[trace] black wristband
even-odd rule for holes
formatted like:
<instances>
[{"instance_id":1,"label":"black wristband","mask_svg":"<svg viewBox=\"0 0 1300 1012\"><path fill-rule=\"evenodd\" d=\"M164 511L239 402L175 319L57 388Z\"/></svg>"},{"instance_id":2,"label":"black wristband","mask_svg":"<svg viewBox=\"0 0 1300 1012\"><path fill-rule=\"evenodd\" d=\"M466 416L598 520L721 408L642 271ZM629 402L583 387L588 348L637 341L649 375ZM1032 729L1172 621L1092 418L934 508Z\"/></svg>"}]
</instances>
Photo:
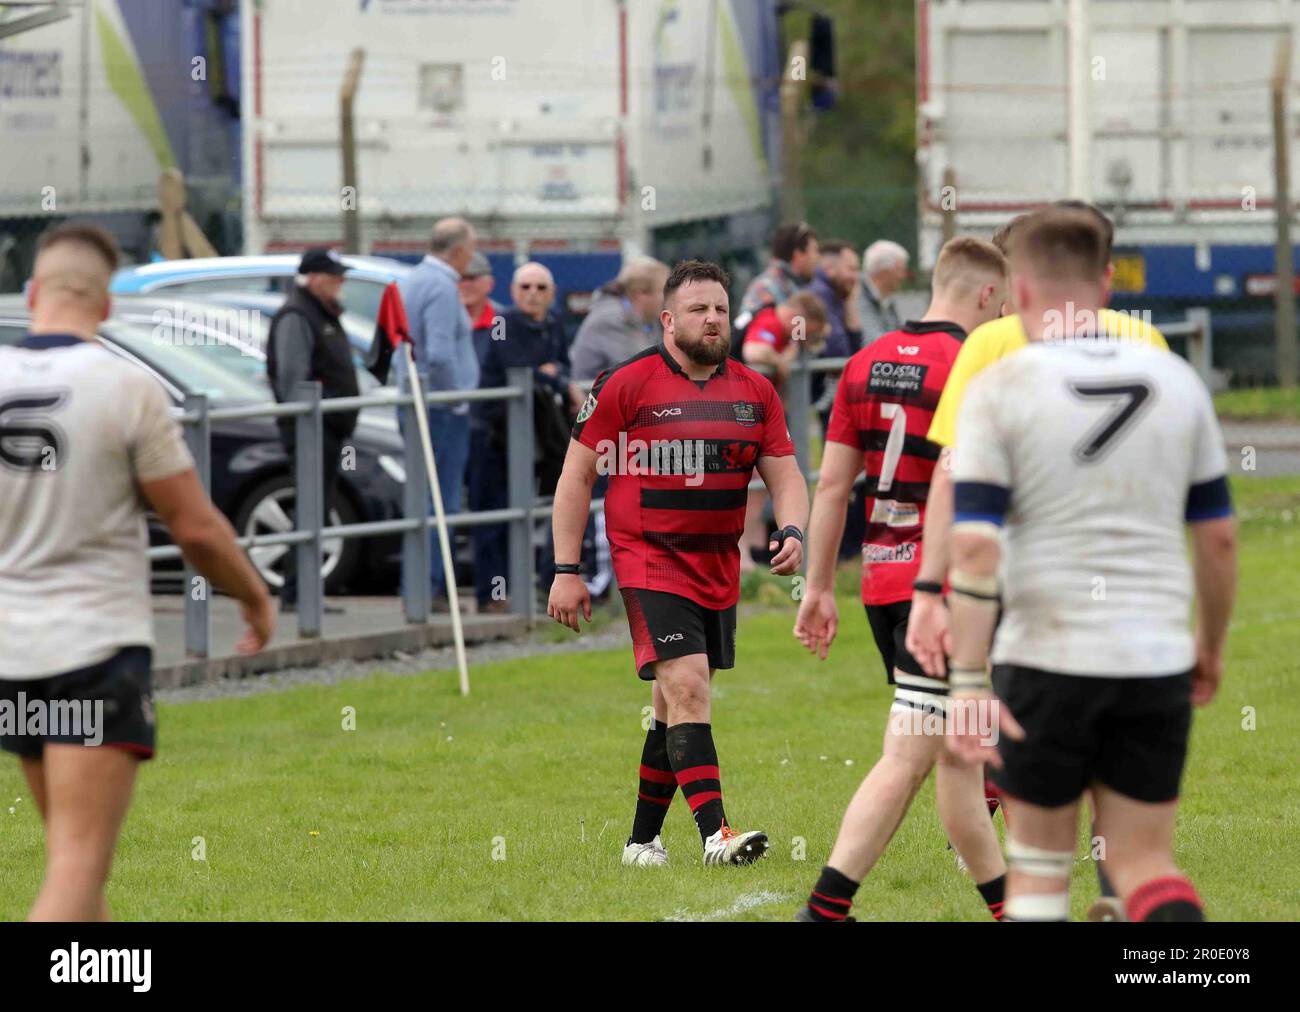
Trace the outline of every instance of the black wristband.
<instances>
[{"instance_id":1,"label":"black wristband","mask_svg":"<svg viewBox=\"0 0 1300 1012\"><path fill-rule=\"evenodd\" d=\"M776 541L778 545L778 552L784 549L786 540L792 538L802 544L803 540L803 534L798 527L791 525L788 525L776 531L772 536L771 540Z\"/></svg>"},{"instance_id":2,"label":"black wristband","mask_svg":"<svg viewBox=\"0 0 1300 1012\"><path fill-rule=\"evenodd\" d=\"M913 590L917 592L938 595L942 595L943 591L943 587L942 583L933 581L915 580L913 584Z\"/></svg>"},{"instance_id":3,"label":"black wristband","mask_svg":"<svg viewBox=\"0 0 1300 1012\"><path fill-rule=\"evenodd\" d=\"M555 574L560 575L582 575L582 569L581 564L576 563L572 564L560 564L556 563L554 567Z\"/></svg>"}]
</instances>

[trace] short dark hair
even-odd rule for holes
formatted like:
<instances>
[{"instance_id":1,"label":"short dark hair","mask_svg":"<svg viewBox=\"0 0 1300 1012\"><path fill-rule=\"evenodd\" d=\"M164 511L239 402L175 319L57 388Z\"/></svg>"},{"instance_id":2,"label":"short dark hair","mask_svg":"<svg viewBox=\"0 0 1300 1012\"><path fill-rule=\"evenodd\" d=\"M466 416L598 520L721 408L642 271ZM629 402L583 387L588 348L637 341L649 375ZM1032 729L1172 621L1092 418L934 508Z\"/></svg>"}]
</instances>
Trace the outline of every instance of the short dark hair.
<instances>
[{"instance_id":1,"label":"short dark hair","mask_svg":"<svg viewBox=\"0 0 1300 1012\"><path fill-rule=\"evenodd\" d=\"M1110 218L1096 205L1082 200L1074 199L1061 199L1052 203L1054 207L1067 210L1075 210L1088 213L1096 219L1101 230L1104 239L1105 261L1110 262L1114 238L1114 225Z\"/></svg>"},{"instance_id":2,"label":"short dark hair","mask_svg":"<svg viewBox=\"0 0 1300 1012\"><path fill-rule=\"evenodd\" d=\"M102 257L111 272L117 271L120 261L120 255L116 241L108 231L98 225L76 222L68 222L51 228L40 236L37 246L37 255L54 246L64 243L77 243L91 248Z\"/></svg>"},{"instance_id":3,"label":"short dark hair","mask_svg":"<svg viewBox=\"0 0 1300 1012\"><path fill-rule=\"evenodd\" d=\"M840 239L830 239L819 243L819 250L821 254L834 256L842 254L845 250L854 249L851 243Z\"/></svg>"},{"instance_id":4,"label":"short dark hair","mask_svg":"<svg viewBox=\"0 0 1300 1012\"><path fill-rule=\"evenodd\" d=\"M772 234L770 246L772 255L780 260L788 262L792 259L794 253L806 250L809 243L817 238L814 230L805 222L780 225Z\"/></svg>"},{"instance_id":5,"label":"short dark hair","mask_svg":"<svg viewBox=\"0 0 1300 1012\"><path fill-rule=\"evenodd\" d=\"M1083 209L1057 207L1053 205L1034 212L1018 231L1012 249L1011 259L1016 272L1027 274L1045 281L1068 282L1094 281L1103 277L1108 262L1104 232L1094 215Z\"/></svg>"},{"instance_id":6,"label":"short dark hair","mask_svg":"<svg viewBox=\"0 0 1300 1012\"><path fill-rule=\"evenodd\" d=\"M1011 244L1015 234L1018 230L1030 217L1030 213L1026 212L1014 217L996 230L991 237L992 244L1000 250L1004 256L1009 256Z\"/></svg>"},{"instance_id":7,"label":"short dark hair","mask_svg":"<svg viewBox=\"0 0 1300 1012\"><path fill-rule=\"evenodd\" d=\"M727 273L718 265L710 262L697 260L679 261L669 275L664 287L663 294L665 305L677 289L688 283L699 281L713 281L719 283L725 291L730 289L730 279Z\"/></svg>"}]
</instances>

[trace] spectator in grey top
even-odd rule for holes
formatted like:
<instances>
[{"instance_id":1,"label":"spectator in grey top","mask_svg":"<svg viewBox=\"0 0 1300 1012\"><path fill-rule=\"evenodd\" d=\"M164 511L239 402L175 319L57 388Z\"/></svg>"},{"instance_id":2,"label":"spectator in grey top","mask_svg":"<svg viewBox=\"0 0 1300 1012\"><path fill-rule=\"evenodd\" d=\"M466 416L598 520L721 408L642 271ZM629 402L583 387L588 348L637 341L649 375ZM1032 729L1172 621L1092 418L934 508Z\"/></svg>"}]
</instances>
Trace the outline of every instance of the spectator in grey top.
<instances>
[{"instance_id":1,"label":"spectator in grey top","mask_svg":"<svg viewBox=\"0 0 1300 1012\"><path fill-rule=\"evenodd\" d=\"M616 279L599 290L578 330L569 352L573 379L578 380L593 380L602 372L660 341L661 333L658 322L662 304L662 292L670 271L664 263L649 257L632 257L627 260Z\"/></svg>"},{"instance_id":2,"label":"spectator in grey top","mask_svg":"<svg viewBox=\"0 0 1300 1012\"><path fill-rule=\"evenodd\" d=\"M474 390L479 386L480 367L473 339L471 322L460 298L459 288L462 272L469 268L476 249L476 233L470 224L460 217L440 219L433 227L429 253L399 286L409 322L416 368L426 392ZM429 406L427 414L445 512L452 515L460 511L469 449L470 415L468 402ZM437 532L431 529L431 577L434 611L448 611L446 587ZM405 374L404 359L399 359L398 380L403 391L409 390L409 379ZM406 432L406 438L419 438L416 432Z\"/></svg>"},{"instance_id":3,"label":"spectator in grey top","mask_svg":"<svg viewBox=\"0 0 1300 1012\"><path fill-rule=\"evenodd\" d=\"M908 277L909 253L900 244L887 240L877 240L866 249L863 259L863 281L859 293L859 316L863 347L884 334L899 328L902 324L892 298Z\"/></svg>"}]
</instances>

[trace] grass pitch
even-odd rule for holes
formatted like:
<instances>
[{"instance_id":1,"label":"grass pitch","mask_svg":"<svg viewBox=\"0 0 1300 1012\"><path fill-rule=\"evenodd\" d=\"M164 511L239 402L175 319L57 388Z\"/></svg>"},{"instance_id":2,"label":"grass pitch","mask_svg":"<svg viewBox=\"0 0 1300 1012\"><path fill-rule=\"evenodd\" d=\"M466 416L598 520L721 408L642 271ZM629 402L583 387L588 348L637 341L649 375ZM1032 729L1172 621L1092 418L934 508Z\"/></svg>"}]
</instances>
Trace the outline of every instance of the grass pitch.
<instances>
[{"instance_id":1,"label":"grass pitch","mask_svg":"<svg viewBox=\"0 0 1300 1012\"><path fill-rule=\"evenodd\" d=\"M713 718L730 821L740 828L764 828L773 840L768 858L749 868L705 869L699 865L699 839L680 795L672 803L664 833L673 864L667 869L623 869L618 859L631 822L648 687L635 679L629 650L544 657L477 668L470 699L458 698L453 673L388 676L238 699L160 706L160 758L143 768L108 892L116 916L125 919L579 919L788 920L805 897L829 851L847 800L878 755L890 696L860 606L850 592L841 599L842 634L826 664L804 655L790 636L793 608L741 615L737 669L718 675ZM1226 682L1216 702L1197 714L1177 838L1179 860L1198 885L1214 919L1300 919L1300 795L1295 789L1300 762L1300 632L1300 478L1240 480L1234 485L1242 521L1242 587L1234 623ZM984 920L987 916L972 885L956 868L934 811L932 780L858 896L855 912L863 920ZM39 822L15 761L0 764L0 919L21 919L39 887L43 856ZM1090 862L1078 861L1072 911L1079 918L1098 891ZM344 730L347 708L354 708L356 730Z\"/></svg>"}]
</instances>

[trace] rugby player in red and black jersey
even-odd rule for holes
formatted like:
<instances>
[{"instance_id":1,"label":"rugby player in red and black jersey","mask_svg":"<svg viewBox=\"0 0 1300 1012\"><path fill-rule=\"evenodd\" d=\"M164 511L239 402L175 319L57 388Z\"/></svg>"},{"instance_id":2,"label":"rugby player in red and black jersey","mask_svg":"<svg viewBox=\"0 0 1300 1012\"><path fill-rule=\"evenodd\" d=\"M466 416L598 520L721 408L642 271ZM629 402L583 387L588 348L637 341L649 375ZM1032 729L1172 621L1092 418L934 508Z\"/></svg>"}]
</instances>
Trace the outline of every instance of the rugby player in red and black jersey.
<instances>
[{"instance_id":1,"label":"rugby player in red and black jersey","mask_svg":"<svg viewBox=\"0 0 1300 1012\"><path fill-rule=\"evenodd\" d=\"M810 526L808 582L793 632L810 651L825 660L839 625L833 582L851 488L859 473L865 471L868 494L861 591L867 617L895 694L881 757L859 787L846 812L837 841L798 920L846 920L858 885L882 854L930 770L937 762L936 801L942 823L994 916L1000 920L1006 869L984 800L982 767L960 765L943 746L946 679L929 677L904 644L913 585L918 572L927 493L941 448L925 439L931 417L965 334L999 315L1008 290L1007 261L995 246L971 237L950 239L940 252L932 275L932 300L923 318L884 335L852 357L846 367L833 405Z\"/></svg>"},{"instance_id":2,"label":"rugby player in red and black jersey","mask_svg":"<svg viewBox=\"0 0 1300 1012\"><path fill-rule=\"evenodd\" d=\"M677 264L664 287L663 342L601 373L578 417L554 501L555 577L547 614L578 632L580 615L591 621L591 603L577 563L593 485L599 472L610 475L604 510L614 569L626 605L638 677L652 682L653 721L643 747L634 828L622 854L625 866L666 865L660 834L670 801L680 785L703 841L705 865L749 864L767 852L765 832L732 830L724 810L718 759L711 731L710 682L715 670L733 667L741 537L749 482L756 467L771 493L780 530L773 536L771 572L787 576L799 570L809 501L779 399L768 379L730 358L728 277L716 264L692 261Z\"/></svg>"}]
</instances>

